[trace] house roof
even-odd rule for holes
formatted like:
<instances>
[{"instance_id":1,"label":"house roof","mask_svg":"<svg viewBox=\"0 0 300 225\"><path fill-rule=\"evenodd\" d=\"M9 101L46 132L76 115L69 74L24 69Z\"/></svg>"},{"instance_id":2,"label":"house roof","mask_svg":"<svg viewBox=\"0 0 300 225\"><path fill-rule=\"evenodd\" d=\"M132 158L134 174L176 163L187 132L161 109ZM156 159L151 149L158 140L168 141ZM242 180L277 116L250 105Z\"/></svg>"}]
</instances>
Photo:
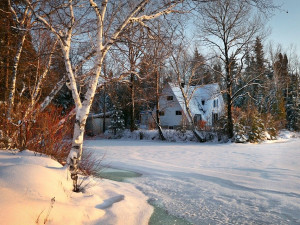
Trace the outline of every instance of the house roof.
<instances>
[{"instance_id":1,"label":"house roof","mask_svg":"<svg viewBox=\"0 0 300 225\"><path fill-rule=\"evenodd\" d=\"M220 96L221 96L220 89L219 85L217 83L205 85L189 86L185 86L184 89L184 94L186 95L187 99L189 102L189 107L193 117L196 114L201 114L202 116L206 116L206 113L212 111L211 109L213 106L213 100ZM176 98L185 114L186 114L186 109L183 96L180 88L178 85L170 84L169 82L169 85Z\"/></svg>"}]
</instances>

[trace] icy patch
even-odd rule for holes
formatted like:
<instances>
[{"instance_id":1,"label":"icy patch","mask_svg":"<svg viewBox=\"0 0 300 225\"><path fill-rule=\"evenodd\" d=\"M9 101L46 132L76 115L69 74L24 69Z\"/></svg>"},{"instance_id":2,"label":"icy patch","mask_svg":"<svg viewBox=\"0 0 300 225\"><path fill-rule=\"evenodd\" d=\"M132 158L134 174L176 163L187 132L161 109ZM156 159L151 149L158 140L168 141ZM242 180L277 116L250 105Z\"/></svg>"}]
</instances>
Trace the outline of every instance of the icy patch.
<instances>
[{"instance_id":1,"label":"icy patch","mask_svg":"<svg viewBox=\"0 0 300 225\"><path fill-rule=\"evenodd\" d=\"M114 167L121 168L142 173L142 177L130 180L152 200L153 204L165 209L171 214L195 224L263 224L296 225L300 224L300 178L299 174L300 166L300 139L288 139L279 143L245 144L237 144L233 143L221 144L203 143L205 144L122 140L102 140L88 141L85 146L92 150L101 157L105 153L110 165Z\"/></svg>"}]
</instances>

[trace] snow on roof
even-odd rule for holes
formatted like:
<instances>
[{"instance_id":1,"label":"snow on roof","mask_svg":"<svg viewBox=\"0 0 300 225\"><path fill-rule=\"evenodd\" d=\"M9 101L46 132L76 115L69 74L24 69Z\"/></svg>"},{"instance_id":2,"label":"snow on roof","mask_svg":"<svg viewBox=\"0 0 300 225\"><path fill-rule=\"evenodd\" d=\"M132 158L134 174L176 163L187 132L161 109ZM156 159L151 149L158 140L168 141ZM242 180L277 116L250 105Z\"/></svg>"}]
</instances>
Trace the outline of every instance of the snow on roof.
<instances>
[{"instance_id":1,"label":"snow on roof","mask_svg":"<svg viewBox=\"0 0 300 225\"><path fill-rule=\"evenodd\" d=\"M184 88L184 92L189 102L189 108L193 116L196 114L200 114L204 116L205 116L206 113L212 111L210 110L213 106L213 100L217 98L221 95L219 85L216 83L212 84L203 85L191 86L187 86L187 84ZM168 83L171 89L182 108L185 113L186 113L186 109L183 96L180 87L177 85L172 84Z\"/></svg>"},{"instance_id":2,"label":"snow on roof","mask_svg":"<svg viewBox=\"0 0 300 225\"><path fill-rule=\"evenodd\" d=\"M97 118L103 118L104 117L104 113L90 113L88 116L88 118L94 118L92 119ZM105 113L105 116L106 118L111 116L112 114L113 116L113 111L109 111Z\"/></svg>"}]
</instances>

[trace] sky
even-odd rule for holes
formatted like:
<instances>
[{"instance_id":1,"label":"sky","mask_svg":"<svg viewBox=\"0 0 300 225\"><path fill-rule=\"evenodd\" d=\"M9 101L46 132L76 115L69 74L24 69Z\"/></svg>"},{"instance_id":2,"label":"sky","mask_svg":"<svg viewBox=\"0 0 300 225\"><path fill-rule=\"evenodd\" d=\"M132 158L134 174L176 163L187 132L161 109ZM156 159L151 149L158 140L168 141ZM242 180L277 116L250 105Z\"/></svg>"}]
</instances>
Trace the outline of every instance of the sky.
<instances>
[{"instance_id":1,"label":"sky","mask_svg":"<svg viewBox=\"0 0 300 225\"><path fill-rule=\"evenodd\" d=\"M275 11L273 17L272 16L267 24L271 29L271 33L268 37L267 40L273 41L275 45L277 43L281 44L284 49L288 49L291 44L294 44L297 48L297 52L300 56L300 0L275 0L274 2L277 4L282 5L280 10Z\"/></svg>"}]
</instances>

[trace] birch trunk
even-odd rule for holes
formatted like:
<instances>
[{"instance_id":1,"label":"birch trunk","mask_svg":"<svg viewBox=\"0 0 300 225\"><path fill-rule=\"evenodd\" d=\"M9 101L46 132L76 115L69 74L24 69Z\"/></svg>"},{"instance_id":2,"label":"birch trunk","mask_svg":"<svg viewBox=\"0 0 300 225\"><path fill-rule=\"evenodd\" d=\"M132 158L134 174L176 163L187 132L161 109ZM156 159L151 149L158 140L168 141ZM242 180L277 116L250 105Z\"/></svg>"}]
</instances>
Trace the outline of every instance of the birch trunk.
<instances>
[{"instance_id":1,"label":"birch trunk","mask_svg":"<svg viewBox=\"0 0 300 225\"><path fill-rule=\"evenodd\" d=\"M108 0L103 0L99 5L93 0L89 0L90 5L93 9L96 15L97 21L97 35L96 42L97 50L95 60L95 73L89 77L89 83L87 87L87 91L84 95L82 101L81 99L78 90L76 81L70 58L70 52L73 27L76 26L72 0L68 0L68 4L69 11L68 15L70 19L62 30L59 30L51 24L51 20L37 14L33 6L29 0L24 0L27 4L34 13L34 14L58 39L62 50L67 74L70 81L69 85L72 92L72 96L74 100L76 108L76 118L74 128L74 133L71 151L68 156L67 160L73 181L74 191L79 191L77 182L78 176L79 164L82 154L83 138L84 136L86 120L91 108L92 101L94 97L99 78L102 68L103 60L107 52L118 39L122 31L126 28L128 24L135 22L144 25L143 21L155 19L157 17L171 13L178 2L169 1L171 2L162 5L163 7L153 11L153 13L148 15L147 14L143 14L145 5L149 4L149 0L143 0L132 9L118 25L114 28L109 37L104 37L104 33L105 17L107 8ZM117 10L115 13L119 13Z\"/></svg>"},{"instance_id":2,"label":"birch trunk","mask_svg":"<svg viewBox=\"0 0 300 225\"><path fill-rule=\"evenodd\" d=\"M17 48L17 52L15 58L14 57L14 62L12 74L12 80L9 92L8 102L8 106L6 118L9 120L11 119L11 115L14 105L15 94L16 86L17 75L19 62L23 47L26 35L26 34L27 33L23 32L22 36Z\"/></svg>"}]
</instances>

